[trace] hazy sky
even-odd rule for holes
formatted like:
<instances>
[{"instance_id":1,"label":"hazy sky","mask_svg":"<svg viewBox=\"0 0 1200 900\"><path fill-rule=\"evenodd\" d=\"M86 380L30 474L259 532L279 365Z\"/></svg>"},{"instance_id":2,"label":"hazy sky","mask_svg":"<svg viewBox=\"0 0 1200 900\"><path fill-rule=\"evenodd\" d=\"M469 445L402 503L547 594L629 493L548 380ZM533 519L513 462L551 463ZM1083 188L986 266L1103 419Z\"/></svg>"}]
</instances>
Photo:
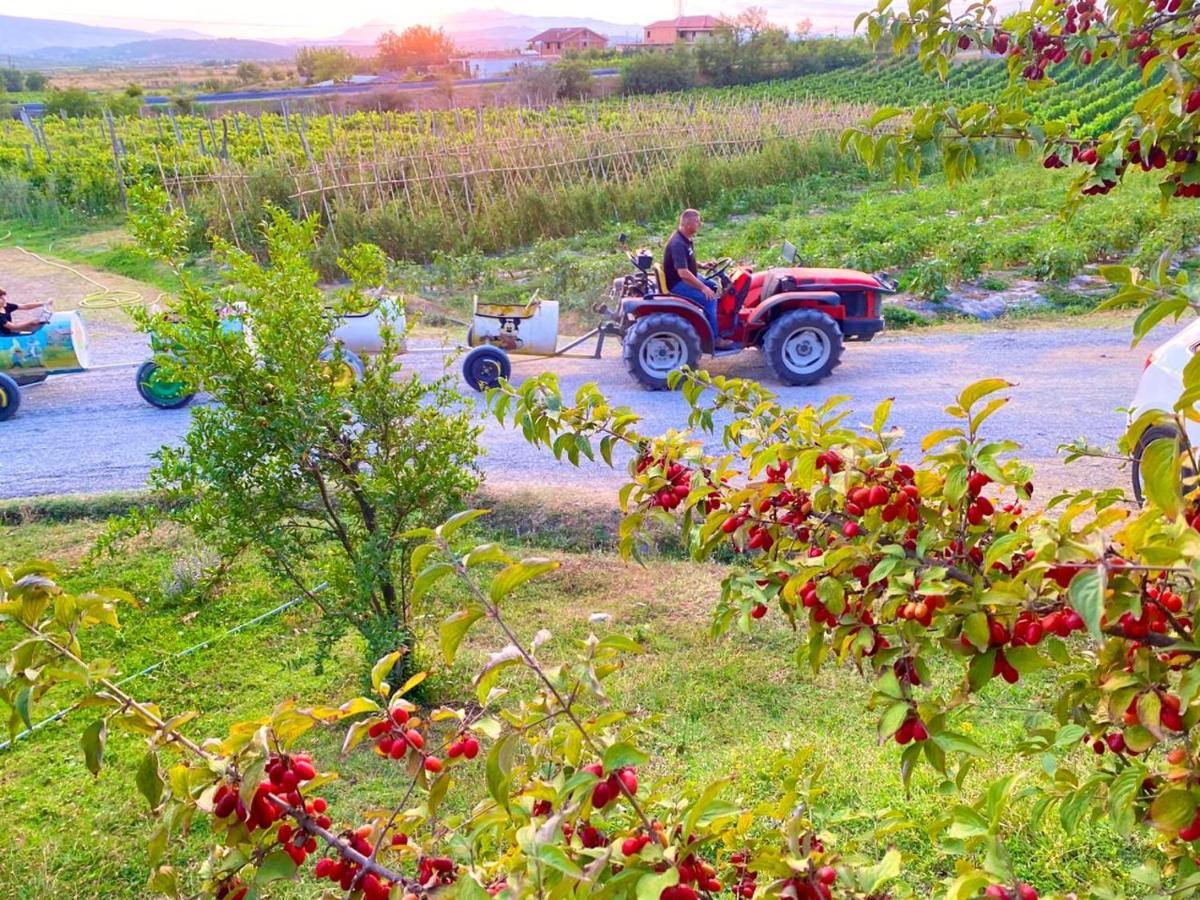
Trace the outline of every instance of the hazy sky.
<instances>
[{"instance_id":1,"label":"hazy sky","mask_svg":"<svg viewBox=\"0 0 1200 900\"><path fill-rule=\"evenodd\" d=\"M674 17L676 8L674 0L538 0L359 0L300 2L296 0L177 0L169 5L157 0L41 0L34 5L25 0L0 0L0 14L76 21L140 29L188 28L217 35L267 39L273 37L326 37L373 20L400 26L474 8L501 8L514 13L595 18L613 22L644 24L656 18ZM729 14L751 5L764 5L777 23L790 27L803 18L810 18L823 32L837 27L842 34L850 32L856 14L875 4L869 0L685 0L686 14Z\"/></svg>"}]
</instances>

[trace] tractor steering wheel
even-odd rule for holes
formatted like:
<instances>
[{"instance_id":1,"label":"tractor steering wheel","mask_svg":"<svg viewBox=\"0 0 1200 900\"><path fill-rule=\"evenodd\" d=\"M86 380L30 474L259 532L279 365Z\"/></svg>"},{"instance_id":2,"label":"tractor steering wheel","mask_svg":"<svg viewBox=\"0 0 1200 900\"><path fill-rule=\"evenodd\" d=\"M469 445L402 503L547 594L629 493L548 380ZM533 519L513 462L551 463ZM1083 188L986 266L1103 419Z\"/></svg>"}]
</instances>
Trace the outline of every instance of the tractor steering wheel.
<instances>
[{"instance_id":1,"label":"tractor steering wheel","mask_svg":"<svg viewBox=\"0 0 1200 900\"><path fill-rule=\"evenodd\" d=\"M728 257L724 257L711 262L702 267L709 276L719 276L725 273L728 269L734 265L734 260Z\"/></svg>"}]
</instances>

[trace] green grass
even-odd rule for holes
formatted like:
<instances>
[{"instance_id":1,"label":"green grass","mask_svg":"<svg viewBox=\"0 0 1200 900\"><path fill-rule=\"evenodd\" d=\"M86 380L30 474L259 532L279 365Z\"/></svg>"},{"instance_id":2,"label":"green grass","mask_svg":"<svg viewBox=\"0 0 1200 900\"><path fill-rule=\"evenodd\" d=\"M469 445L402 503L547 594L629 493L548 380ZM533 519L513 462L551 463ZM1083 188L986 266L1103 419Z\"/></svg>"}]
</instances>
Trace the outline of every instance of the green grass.
<instances>
[{"instance_id":1,"label":"green grass","mask_svg":"<svg viewBox=\"0 0 1200 900\"><path fill-rule=\"evenodd\" d=\"M772 612L752 636L709 638L709 615L719 593L720 568L655 558L643 569L606 554L549 550L563 568L514 597L505 610L518 633L528 637L544 626L555 635L543 655L549 659L592 630L591 613L610 613L609 627L637 638L648 650L607 682L614 705L636 711L654 758L643 778L697 781L733 775L729 795L748 803L773 794L772 761L782 748L816 745L832 802L866 812L901 806L919 823L939 814L952 802L926 770L915 777L912 797L903 796L894 744L876 745L867 682L851 669L828 666L816 675L791 663L792 654L804 637L790 632ZM95 780L83 768L78 739L88 716L78 712L0 754L0 881L5 897L141 897L145 874L145 843L152 826L132 780L142 751L138 740L118 733L109 738L105 771ZM197 709L202 716L187 729L195 736L217 735L233 721L263 712L281 697L296 696L306 703L343 701L358 691L360 648L357 639L344 638L321 673L312 664L316 644L313 611L301 606L131 683L136 697L157 700L167 712ZM120 559L104 560L67 578L76 587L115 583L132 589L147 602L143 610L126 610L121 632L94 631L84 639L88 654L109 656L127 674L271 608L287 595L249 564L238 566L220 594L204 601L178 587L203 550L185 535L163 532ZM1099 824L1065 835L1055 826L1017 832L1011 845L1021 876L1045 889L1068 890L1108 873L1118 882L1133 865L1136 849ZM1010 689L989 688L958 720L989 750L988 760L967 779L969 794L994 775L1027 767L1012 751L1030 708L1053 687L1048 676ZM49 556L77 565L103 525L88 519L0 528L0 542L9 560ZM336 812L350 818L400 787L397 772L365 752L336 765L343 777L326 792ZM498 633L479 626L465 645L455 669L435 675L433 699L451 702L469 693L469 675L503 641ZM905 878L923 897L934 880L949 873L948 863L933 854L919 828L895 837L905 857ZM202 822L173 852L177 867L202 851L206 828ZM321 759L335 761L340 735L331 730L314 734L310 743ZM314 883L285 886L277 896L313 895ZM459 598L452 588L429 617L434 621ZM449 798L460 809L467 801L460 785ZM39 719L56 706L53 694L39 710ZM514 677L507 682L519 692L527 687Z\"/></svg>"},{"instance_id":2,"label":"green grass","mask_svg":"<svg viewBox=\"0 0 1200 900\"><path fill-rule=\"evenodd\" d=\"M176 292L179 287L178 280L163 265L148 258L136 249L132 239L124 231L123 221L113 218L91 219L87 216L64 215L60 220L56 215L38 223L0 217L0 249L16 246L37 254L76 263L82 263L98 269L152 285L165 292ZM191 266L203 269L206 263L199 259L191 261Z\"/></svg>"}]
</instances>

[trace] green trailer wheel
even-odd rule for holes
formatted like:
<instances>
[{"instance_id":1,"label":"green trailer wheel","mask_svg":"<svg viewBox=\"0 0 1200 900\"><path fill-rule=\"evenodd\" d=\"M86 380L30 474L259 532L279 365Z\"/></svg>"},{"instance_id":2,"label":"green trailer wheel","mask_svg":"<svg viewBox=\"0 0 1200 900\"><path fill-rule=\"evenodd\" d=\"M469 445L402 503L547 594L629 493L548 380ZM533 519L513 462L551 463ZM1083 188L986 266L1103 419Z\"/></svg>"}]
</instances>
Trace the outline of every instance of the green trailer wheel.
<instances>
[{"instance_id":1,"label":"green trailer wheel","mask_svg":"<svg viewBox=\"0 0 1200 900\"><path fill-rule=\"evenodd\" d=\"M9 419L18 411L20 404L20 390L15 380L4 373L0 373L0 422Z\"/></svg>"},{"instance_id":2,"label":"green trailer wheel","mask_svg":"<svg viewBox=\"0 0 1200 900\"><path fill-rule=\"evenodd\" d=\"M147 403L159 409L177 409L187 405L194 398L194 393L188 392L182 383L169 381L160 375L158 364L151 360L143 363L137 371L136 382L138 392Z\"/></svg>"}]
</instances>

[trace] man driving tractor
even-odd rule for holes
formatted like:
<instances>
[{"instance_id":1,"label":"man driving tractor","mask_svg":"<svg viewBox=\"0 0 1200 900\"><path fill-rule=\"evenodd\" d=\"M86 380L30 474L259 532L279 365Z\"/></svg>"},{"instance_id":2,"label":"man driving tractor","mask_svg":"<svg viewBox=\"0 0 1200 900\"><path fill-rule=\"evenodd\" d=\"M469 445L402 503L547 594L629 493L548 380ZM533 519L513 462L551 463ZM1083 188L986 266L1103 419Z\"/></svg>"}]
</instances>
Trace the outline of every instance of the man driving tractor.
<instances>
[{"instance_id":1,"label":"man driving tractor","mask_svg":"<svg viewBox=\"0 0 1200 900\"><path fill-rule=\"evenodd\" d=\"M668 290L671 294L688 300L701 307L711 328L717 350L730 349L733 345L731 341L721 338L717 318L717 281L699 277L692 239L698 233L701 223L701 216L697 210L689 208L683 211L679 220L679 226L666 244L662 264Z\"/></svg>"}]
</instances>

